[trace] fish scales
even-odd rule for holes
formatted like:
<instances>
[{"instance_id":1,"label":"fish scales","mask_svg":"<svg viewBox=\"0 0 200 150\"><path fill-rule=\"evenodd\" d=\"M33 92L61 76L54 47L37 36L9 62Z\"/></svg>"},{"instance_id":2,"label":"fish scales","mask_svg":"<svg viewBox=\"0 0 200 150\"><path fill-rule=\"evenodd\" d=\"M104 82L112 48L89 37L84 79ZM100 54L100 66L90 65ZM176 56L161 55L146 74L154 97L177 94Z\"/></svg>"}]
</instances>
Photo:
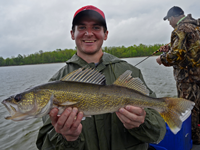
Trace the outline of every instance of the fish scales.
<instances>
[{"instance_id":1,"label":"fish scales","mask_svg":"<svg viewBox=\"0 0 200 150\"><path fill-rule=\"evenodd\" d=\"M118 86L113 85L107 86L98 85L94 84L90 84L77 82L64 82L60 81L62 82L55 82L53 87L57 87L56 88L52 88L52 86L44 85L46 86L40 88L45 89L45 90L40 91L46 93L46 95L41 94L39 95L43 97L47 96L46 100L46 101L42 97L42 102L46 102L47 103L50 98L52 92L55 98L53 102L59 105L67 101L72 102L76 102L78 103L71 105L78 108L79 108L80 111L84 111L85 112L89 110L90 110L90 115L94 115L95 114L113 112L124 106L129 104L137 106L146 107L151 107L155 108L157 105L159 109L160 107L164 107L165 103L161 103L156 99L143 95L132 89L125 88ZM48 87L49 89L47 93L47 91Z\"/></svg>"}]
</instances>

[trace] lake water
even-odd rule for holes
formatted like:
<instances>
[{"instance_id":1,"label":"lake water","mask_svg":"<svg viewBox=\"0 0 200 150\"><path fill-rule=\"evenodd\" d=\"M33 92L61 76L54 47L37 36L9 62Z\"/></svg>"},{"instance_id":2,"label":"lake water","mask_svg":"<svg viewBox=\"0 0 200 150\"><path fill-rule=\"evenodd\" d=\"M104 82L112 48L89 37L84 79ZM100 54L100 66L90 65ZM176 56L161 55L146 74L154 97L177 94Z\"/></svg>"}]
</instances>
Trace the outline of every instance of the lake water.
<instances>
[{"instance_id":1,"label":"lake water","mask_svg":"<svg viewBox=\"0 0 200 150\"><path fill-rule=\"evenodd\" d=\"M28 88L39 84L46 83L59 69L65 65L65 63L56 63L54 64L30 65L4 67L0 67L0 101L12 95L23 91ZM1 116L0 123L0 150L37 150L35 143L39 129L42 125L41 119L33 119L26 121L17 122L4 119L4 116L8 115L6 108L0 103L0 118ZM155 62L156 57L150 57L150 58L138 65L137 67L141 69L145 80L148 86L156 93L157 97L164 97L168 96L172 97L176 97L177 93L176 92L175 82L173 76L172 67L166 67L157 65L156 60ZM133 65L137 64L137 63L146 57L140 57L138 58L128 58L123 60L125 60Z\"/></svg>"}]
</instances>

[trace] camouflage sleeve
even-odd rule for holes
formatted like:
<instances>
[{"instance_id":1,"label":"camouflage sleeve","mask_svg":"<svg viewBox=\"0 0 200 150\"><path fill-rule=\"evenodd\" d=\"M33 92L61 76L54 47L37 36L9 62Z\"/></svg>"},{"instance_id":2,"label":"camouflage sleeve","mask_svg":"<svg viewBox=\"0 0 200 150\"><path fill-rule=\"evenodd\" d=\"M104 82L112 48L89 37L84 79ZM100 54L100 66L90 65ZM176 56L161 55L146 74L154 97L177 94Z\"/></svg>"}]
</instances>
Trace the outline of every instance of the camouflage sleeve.
<instances>
[{"instance_id":1,"label":"camouflage sleeve","mask_svg":"<svg viewBox=\"0 0 200 150\"><path fill-rule=\"evenodd\" d=\"M162 53L164 54L160 55L161 57L161 61L163 65L168 66L178 65L180 62L184 60L185 55L187 51L186 52L186 47L185 45L187 41L188 32L187 34L184 30L180 30L178 31L174 31L172 32L171 43L172 43L171 48L168 53Z\"/></svg>"}]
</instances>

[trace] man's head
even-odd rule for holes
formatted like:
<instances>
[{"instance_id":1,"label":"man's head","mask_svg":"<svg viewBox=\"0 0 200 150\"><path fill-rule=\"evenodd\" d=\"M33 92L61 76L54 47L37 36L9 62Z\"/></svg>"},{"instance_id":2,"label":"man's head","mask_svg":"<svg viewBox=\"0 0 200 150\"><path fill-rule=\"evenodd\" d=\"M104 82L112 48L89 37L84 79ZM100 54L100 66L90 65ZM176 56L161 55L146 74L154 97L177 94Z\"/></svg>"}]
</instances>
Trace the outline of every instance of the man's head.
<instances>
[{"instance_id":1,"label":"man's head","mask_svg":"<svg viewBox=\"0 0 200 150\"><path fill-rule=\"evenodd\" d=\"M90 6L86 6L79 9L75 12L72 24L71 37L75 41L77 49L77 55L83 59L86 60L86 58L94 58L91 56L96 56L99 58L103 55L102 48L103 41L107 39L108 32L107 29L104 12L94 6L88 5Z\"/></svg>"},{"instance_id":2,"label":"man's head","mask_svg":"<svg viewBox=\"0 0 200 150\"><path fill-rule=\"evenodd\" d=\"M175 6L171 8L170 8L167 14L168 15L163 18L164 20L168 20L170 24L174 29L176 25L179 20L184 16L184 12L180 7L176 6Z\"/></svg>"},{"instance_id":3,"label":"man's head","mask_svg":"<svg viewBox=\"0 0 200 150\"><path fill-rule=\"evenodd\" d=\"M102 11L98 8L94 6L90 5L86 5L88 6L85 6L77 10L74 15L72 23L72 29L74 32L75 25L79 25L80 24L80 20L84 17L93 18L99 21L99 22L104 28L104 32L108 31L107 30L107 28L105 16L103 12L104 11Z\"/></svg>"}]
</instances>

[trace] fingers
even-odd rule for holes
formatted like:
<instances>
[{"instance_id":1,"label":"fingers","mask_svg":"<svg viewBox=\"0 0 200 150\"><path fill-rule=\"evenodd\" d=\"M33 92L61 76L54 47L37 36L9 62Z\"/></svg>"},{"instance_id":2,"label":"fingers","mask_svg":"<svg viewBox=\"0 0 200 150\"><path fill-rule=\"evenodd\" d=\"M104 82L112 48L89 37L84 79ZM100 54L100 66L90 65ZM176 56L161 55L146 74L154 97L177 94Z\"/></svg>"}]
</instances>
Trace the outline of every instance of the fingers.
<instances>
[{"instance_id":1,"label":"fingers","mask_svg":"<svg viewBox=\"0 0 200 150\"><path fill-rule=\"evenodd\" d=\"M81 121L83 117L83 113L81 112L79 112L76 118L75 120L74 118L74 122L71 128L72 130L76 130L81 122Z\"/></svg>"},{"instance_id":2,"label":"fingers","mask_svg":"<svg viewBox=\"0 0 200 150\"><path fill-rule=\"evenodd\" d=\"M73 112L71 107L67 107L69 108L66 108L64 112L62 113L55 126L54 126L56 130L56 132L60 133L60 130L65 126L63 125L68 126L64 128L67 128L69 129L70 128L72 123L73 123L73 118L71 117L74 117L75 119L76 113L74 111Z\"/></svg>"},{"instance_id":3,"label":"fingers","mask_svg":"<svg viewBox=\"0 0 200 150\"><path fill-rule=\"evenodd\" d=\"M68 141L72 141L76 140L79 136L82 130L82 126L81 121L83 117L83 113L82 112L78 112L78 110L77 108L73 108L69 107L64 110L64 111L60 116L56 115L58 114L58 109L56 108L52 109L49 114L51 120L56 132L62 134Z\"/></svg>"},{"instance_id":4,"label":"fingers","mask_svg":"<svg viewBox=\"0 0 200 150\"><path fill-rule=\"evenodd\" d=\"M167 45L163 45L165 46L161 46L160 49L161 52L168 52L170 47Z\"/></svg>"},{"instance_id":5,"label":"fingers","mask_svg":"<svg viewBox=\"0 0 200 150\"><path fill-rule=\"evenodd\" d=\"M125 128L130 129L137 127L139 127L140 124L136 122L134 122L120 113L121 112L116 112L116 114L120 120L123 124Z\"/></svg>"},{"instance_id":6,"label":"fingers","mask_svg":"<svg viewBox=\"0 0 200 150\"><path fill-rule=\"evenodd\" d=\"M82 130L82 126L81 121L83 117L83 113L81 112L78 113L78 109L77 108L73 108L70 115L64 125L62 129L60 130L62 135L68 140L66 141L75 141L79 136Z\"/></svg>"},{"instance_id":7,"label":"fingers","mask_svg":"<svg viewBox=\"0 0 200 150\"><path fill-rule=\"evenodd\" d=\"M81 121L83 116L83 114L84 113L80 112L78 115L78 110L77 108L73 108L71 111L71 113L64 125L64 126L62 130L64 131L73 130L73 131L77 129L79 124L80 124ZM82 118L81 115L79 115L81 113L82 114Z\"/></svg>"},{"instance_id":8,"label":"fingers","mask_svg":"<svg viewBox=\"0 0 200 150\"><path fill-rule=\"evenodd\" d=\"M127 129L132 129L130 128L138 127L143 123L144 123L145 118L146 114L145 110L139 107L129 106L129 105L124 108L120 108L119 112L116 112L116 114L121 121Z\"/></svg>"},{"instance_id":9,"label":"fingers","mask_svg":"<svg viewBox=\"0 0 200 150\"><path fill-rule=\"evenodd\" d=\"M59 109L55 108L51 110L49 114L53 127L55 125L58 119L57 113L58 115L58 110Z\"/></svg>"},{"instance_id":10,"label":"fingers","mask_svg":"<svg viewBox=\"0 0 200 150\"><path fill-rule=\"evenodd\" d=\"M128 105L124 108L129 112L131 113L129 114L135 114L139 116L143 116L145 112L143 108L139 107L131 106L132 105Z\"/></svg>"}]
</instances>

